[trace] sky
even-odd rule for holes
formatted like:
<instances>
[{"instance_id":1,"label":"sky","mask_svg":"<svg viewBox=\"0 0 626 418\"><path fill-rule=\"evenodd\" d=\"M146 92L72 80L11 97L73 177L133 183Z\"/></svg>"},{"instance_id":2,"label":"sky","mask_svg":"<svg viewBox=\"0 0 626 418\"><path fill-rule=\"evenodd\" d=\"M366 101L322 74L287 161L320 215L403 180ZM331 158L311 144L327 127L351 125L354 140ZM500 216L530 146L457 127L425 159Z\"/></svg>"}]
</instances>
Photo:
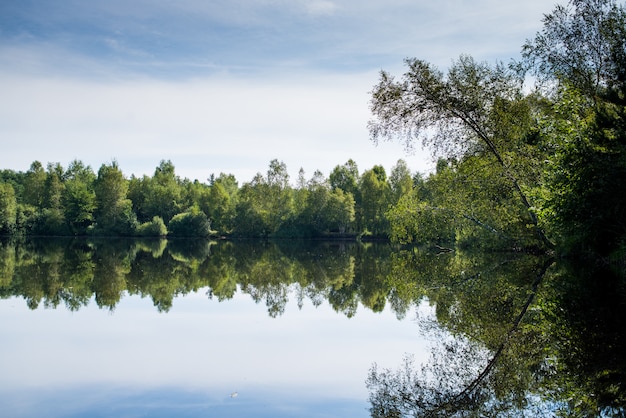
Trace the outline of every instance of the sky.
<instances>
[{"instance_id":1,"label":"sky","mask_svg":"<svg viewBox=\"0 0 626 418\"><path fill-rule=\"evenodd\" d=\"M419 147L408 154L400 144L385 142L375 145L368 136L369 95L382 69L400 77L405 57L424 59L443 69L462 53L490 63L519 58L521 45L541 28L541 20L556 4L549 0L506 1L502 0L384 0L102 0L2 0L0 4L0 168L26 172L33 161L60 163L66 168L75 158L97 169L115 160L126 175L152 175L161 160L171 160L179 177L205 182L211 174L234 174L240 184L250 181L256 173L266 173L271 159L285 162L294 184L301 167L309 179L317 169L328 176L334 167L353 159L361 172L380 164L389 172L399 159L404 159L412 171L426 173L435 167L430 152Z\"/></svg>"},{"instance_id":2,"label":"sky","mask_svg":"<svg viewBox=\"0 0 626 418\"><path fill-rule=\"evenodd\" d=\"M374 361L381 369L399 367L406 352L412 353L420 363L426 361L433 342L422 337L422 324L415 319L434 320L434 307L425 301L402 321L388 308L376 313L361 306L352 318L337 312L326 302L316 307L307 298L299 309L296 292L290 293L284 314L276 318L270 317L263 302L257 304L248 294L236 293L234 298L220 302L208 298L205 289L175 298L169 313L159 313L150 299L125 295L113 312L97 307L94 301L77 311L70 311L64 307L29 309L23 298L0 299L0 333L3 342L0 346L0 400L6 416L19 417L55 417L108 417L131 416L292 417L369 416L365 381ZM348 407L351 413L337 413Z\"/></svg>"}]
</instances>

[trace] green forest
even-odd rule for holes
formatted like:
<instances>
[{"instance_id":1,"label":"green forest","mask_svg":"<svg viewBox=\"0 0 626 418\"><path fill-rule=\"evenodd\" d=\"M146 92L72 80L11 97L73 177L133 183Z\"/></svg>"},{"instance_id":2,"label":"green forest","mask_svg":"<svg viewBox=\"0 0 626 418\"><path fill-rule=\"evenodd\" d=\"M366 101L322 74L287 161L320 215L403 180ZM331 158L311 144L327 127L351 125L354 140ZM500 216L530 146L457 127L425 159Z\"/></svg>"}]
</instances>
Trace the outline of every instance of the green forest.
<instances>
[{"instance_id":1,"label":"green forest","mask_svg":"<svg viewBox=\"0 0 626 418\"><path fill-rule=\"evenodd\" d=\"M389 237L390 229L387 212L397 204L401 197L426 184L419 175L412 175L405 162L400 159L388 177L383 166L376 166L360 174L354 160L336 167L327 179L319 170L308 180L301 169L295 188L291 183L286 165L276 159L270 162L266 175L259 173L249 182L240 184L232 174L212 175L206 183L179 178L171 161L161 161L153 176L127 178L115 161L101 166L97 173L80 161L75 159L66 169L60 163L48 163L46 168L38 161L33 162L27 172L0 171L0 225L3 234L17 234L59 236L75 235L196 237L221 236L266 238L277 237L350 237L362 236Z\"/></svg>"},{"instance_id":2,"label":"green forest","mask_svg":"<svg viewBox=\"0 0 626 418\"><path fill-rule=\"evenodd\" d=\"M626 11L613 0L573 0L544 17L543 29L522 46L522 60L491 64L461 55L444 71L421 59L406 59L406 73L397 78L383 70L371 93L372 120L368 123L372 141L400 140L409 148L421 144L431 149L438 162L435 173L412 173L403 159L387 173L382 165L360 172L354 160L335 167L327 177L317 170L309 179L301 169L298 179L290 179L284 162L272 160L265 175L260 173L242 185L232 174L211 175L207 182L178 178L172 161L162 160L152 176L127 177L115 161L103 164L96 172L77 159L64 168L60 163L33 162L27 171L0 170L0 235L199 236L250 237L323 237L386 238L402 243L433 243L440 246L465 245L545 252L556 249L563 253L586 253L603 257L622 254L626 248L626 157Z\"/></svg>"}]
</instances>

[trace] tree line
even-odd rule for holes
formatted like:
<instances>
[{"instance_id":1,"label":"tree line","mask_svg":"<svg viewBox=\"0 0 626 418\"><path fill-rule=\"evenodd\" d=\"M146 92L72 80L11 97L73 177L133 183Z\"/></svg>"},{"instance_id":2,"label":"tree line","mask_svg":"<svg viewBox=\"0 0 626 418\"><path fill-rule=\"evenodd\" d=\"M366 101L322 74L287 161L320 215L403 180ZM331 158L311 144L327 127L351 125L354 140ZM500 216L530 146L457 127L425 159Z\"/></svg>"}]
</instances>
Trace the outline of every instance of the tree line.
<instances>
[{"instance_id":1,"label":"tree line","mask_svg":"<svg viewBox=\"0 0 626 418\"><path fill-rule=\"evenodd\" d=\"M38 161L33 162L26 172L0 170L0 234L6 234L66 236L70 235L207 237L211 235L245 237L353 237L362 236L389 237L391 231L387 213L401 198L423 182L420 175L411 173L405 161L400 159L388 175L381 165L360 173L353 159L335 167L327 179L319 170L308 180L301 168L296 185L292 185L285 163L272 159L265 175L258 173L252 180L240 185L233 174L212 175L205 183L178 177L171 161L161 161L151 176L126 176L115 161L102 165L96 173L80 160L73 160L66 169L59 163L48 163L46 168Z\"/></svg>"}]
</instances>

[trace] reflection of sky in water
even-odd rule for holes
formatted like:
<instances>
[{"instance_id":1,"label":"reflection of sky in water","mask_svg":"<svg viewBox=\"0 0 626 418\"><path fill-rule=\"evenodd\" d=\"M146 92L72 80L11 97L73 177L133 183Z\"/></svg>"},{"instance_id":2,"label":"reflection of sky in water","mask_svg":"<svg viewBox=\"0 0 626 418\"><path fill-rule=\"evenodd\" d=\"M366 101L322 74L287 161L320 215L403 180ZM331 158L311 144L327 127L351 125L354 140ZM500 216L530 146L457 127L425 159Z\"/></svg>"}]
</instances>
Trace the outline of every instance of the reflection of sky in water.
<instances>
[{"instance_id":1,"label":"reflection of sky in water","mask_svg":"<svg viewBox=\"0 0 626 418\"><path fill-rule=\"evenodd\" d=\"M0 403L7 416L42 416L93 416L190 416L290 416L311 417L334 416L368 416L366 378L373 361L384 367L396 367L405 352L418 353L418 361L426 350L412 313L400 322L389 309L377 314L361 306L353 319L337 313L325 303L317 308L306 302L301 310L292 294L283 316L270 318L264 304L255 304L248 295L239 293L231 300L220 303L206 298L204 291L177 298L169 313L159 313L148 298L124 297L113 313L100 309L93 303L77 312L69 312L65 308L28 310L24 300L15 298L0 301Z\"/></svg>"}]
</instances>

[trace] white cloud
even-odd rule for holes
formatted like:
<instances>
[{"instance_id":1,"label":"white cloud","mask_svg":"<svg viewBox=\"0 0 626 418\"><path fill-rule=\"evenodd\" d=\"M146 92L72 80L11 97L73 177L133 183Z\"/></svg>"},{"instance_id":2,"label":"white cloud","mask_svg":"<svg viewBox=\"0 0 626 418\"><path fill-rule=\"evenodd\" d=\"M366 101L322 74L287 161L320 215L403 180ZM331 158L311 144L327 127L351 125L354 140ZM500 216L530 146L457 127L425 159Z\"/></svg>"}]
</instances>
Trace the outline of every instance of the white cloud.
<instances>
[{"instance_id":1,"label":"white cloud","mask_svg":"<svg viewBox=\"0 0 626 418\"><path fill-rule=\"evenodd\" d=\"M334 166L353 158L362 170L381 163L388 169L400 158L410 160L397 145L383 144L377 149L369 140L365 124L369 116L367 92L375 81L376 73L345 76L302 75L298 78L277 80L237 79L229 77L217 77L175 82L147 80L125 82L102 82L22 77L0 78L0 86L6 100L0 103L0 139L11 152L0 155L0 167L25 171L33 160L58 161L65 165L77 157L96 169L115 157L126 174L151 174L161 159L172 159L180 176L205 180L212 172L234 173L240 182L249 181L256 172L265 172L270 159L276 158L286 163L294 179L302 166L310 177L317 168L328 175ZM421 171L427 169L420 160L413 160L412 168Z\"/></svg>"},{"instance_id":2,"label":"white cloud","mask_svg":"<svg viewBox=\"0 0 626 418\"><path fill-rule=\"evenodd\" d=\"M314 0L312 1L307 1L305 5L307 10L310 14L315 16L322 15L331 15L337 10L338 6L334 3L330 1L322 0Z\"/></svg>"}]
</instances>

